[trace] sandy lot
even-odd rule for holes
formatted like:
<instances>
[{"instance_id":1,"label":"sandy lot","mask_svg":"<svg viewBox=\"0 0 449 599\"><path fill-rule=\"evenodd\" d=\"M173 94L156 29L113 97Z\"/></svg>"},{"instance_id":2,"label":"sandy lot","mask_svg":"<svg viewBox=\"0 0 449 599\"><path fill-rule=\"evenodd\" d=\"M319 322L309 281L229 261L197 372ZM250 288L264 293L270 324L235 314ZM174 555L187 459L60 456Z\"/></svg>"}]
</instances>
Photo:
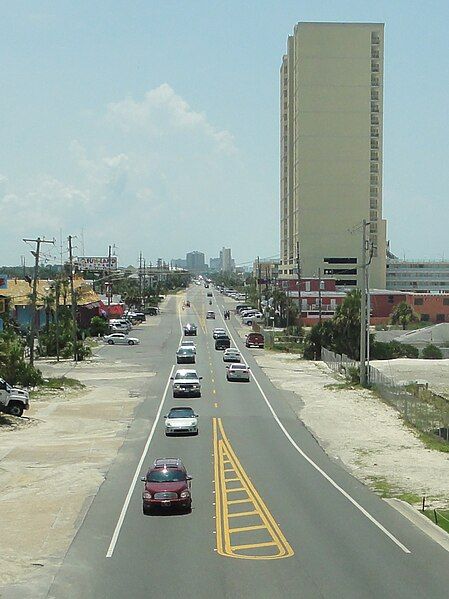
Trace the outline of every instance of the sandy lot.
<instances>
[{"instance_id":1,"label":"sandy lot","mask_svg":"<svg viewBox=\"0 0 449 599\"><path fill-rule=\"evenodd\" d=\"M341 381L322 361L317 363L301 360L297 356L273 352L265 352L256 355L256 359L276 387L295 393L290 398L292 408L318 440L330 456L339 460L358 478L383 494L403 498L418 505L420 496L426 495L433 507L449 506L449 454L427 449L411 429L405 426L396 411L367 390L359 390L338 388Z\"/></svg>"},{"instance_id":2,"label":"sandy lot","mask_svg":"<svg viewBox=\"0 0 449 599\"><path fill-rule=\"evenodd\" d=\"M154 376L151 372L136 372L135 365L124 363L107 363L98 360L79 364L75 371L67 374L85 383L86 388L80 391L55 392L43 394L33 400L25 419L4 418L13 424L1 426L0 467L0 586L26 580L45 566L59 562L63 557L85 513L123 442L124 436L136 406L141 400L140 391L147 378ZM71 366L65 362L55 365L39 363L45 375L62 376Z\"/></svg>"},{"instance_id":3,"label":"sandy lot","mask_svg":"<svg viewBox=\"0 0 449 599\"><path fill-rule=\"evenodd\" d=\"M428 382L430 389L437 393L449 398L449 359L437 360L411 359L402 358L391 360L378 360L370 362L372 365L386 375L398 382L406 382L419 380Z\"/></svg>"}]
</instances>

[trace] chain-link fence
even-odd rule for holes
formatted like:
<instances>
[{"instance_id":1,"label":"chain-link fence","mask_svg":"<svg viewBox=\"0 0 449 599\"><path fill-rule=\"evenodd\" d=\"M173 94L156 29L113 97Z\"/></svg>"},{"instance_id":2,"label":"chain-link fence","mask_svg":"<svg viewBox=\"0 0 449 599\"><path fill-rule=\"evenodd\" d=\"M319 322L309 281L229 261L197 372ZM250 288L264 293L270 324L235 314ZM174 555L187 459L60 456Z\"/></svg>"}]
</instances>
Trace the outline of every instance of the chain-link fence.
<instances>
[{"instance_id":1,"label":"chain-link fence","mask_svg":"<svg viewBox=\"0 0 449 599\"><path fill-rule=\"evenodd\" d=\"M370 386L389 404L399 411L403 418L422 432L434 434L449 443L449 400L432 392L426 388L422 389L415 385L400 385L391 378L370 365L367 374ZM359 368L359 363L342 354L336 354L322 347L321 359L334 371L348 376L348 369L352 367Z\"/></svg>"}]
</instances>

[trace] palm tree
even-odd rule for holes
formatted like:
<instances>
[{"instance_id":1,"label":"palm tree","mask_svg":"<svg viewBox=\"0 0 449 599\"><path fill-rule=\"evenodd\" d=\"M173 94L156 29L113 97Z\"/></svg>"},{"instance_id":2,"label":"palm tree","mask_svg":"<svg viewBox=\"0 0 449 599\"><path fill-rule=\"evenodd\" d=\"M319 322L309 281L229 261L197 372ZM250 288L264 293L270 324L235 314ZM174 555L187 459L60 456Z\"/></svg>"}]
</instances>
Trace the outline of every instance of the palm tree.
<instances>
[{"instance_id":1,"label":"palm tree","mask_svg":"<svg viewBox=\"0 0 449 599\"><path fill-rule=\"evenodd\" d=\"M404 301L396 305L391 315L391 324L401 324L404 331L409 323L419 321L419 316L415 312L412 307Z\"/></svg>"}]
</instances>

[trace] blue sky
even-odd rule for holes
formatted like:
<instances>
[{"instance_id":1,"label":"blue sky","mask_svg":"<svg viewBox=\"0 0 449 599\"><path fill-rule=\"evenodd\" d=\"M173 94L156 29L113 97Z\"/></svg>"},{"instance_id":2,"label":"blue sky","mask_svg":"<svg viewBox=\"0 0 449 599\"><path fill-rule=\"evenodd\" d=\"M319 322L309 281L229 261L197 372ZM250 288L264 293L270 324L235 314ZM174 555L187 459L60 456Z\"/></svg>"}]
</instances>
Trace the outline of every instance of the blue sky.
<instances>
[{"instance_id":1,"label":"blue sky","mask_svg":"<svg viewBox=\"0 0 449 599\"><path fill-rule=\"evenodd\" d=\"M101 255L115 242L121 264L135 263L140 249L149 260L181 256L193 249L203 250L208 257L216 256L222 245L230 246L238 263L278 253L279 158L278 143L278 70L287 39L297 21L369 21L386 23L384 158L384 210L393 252L406 257L448 258L449 122L448 2L405 1L244 1L73 1L3 2L0 29L0 112L0 213L3 227L0 242L0 264L17 263L28 250L20 238L44 235L50 238L84 233L86 255Z\"/></svg>"}]
</instances>

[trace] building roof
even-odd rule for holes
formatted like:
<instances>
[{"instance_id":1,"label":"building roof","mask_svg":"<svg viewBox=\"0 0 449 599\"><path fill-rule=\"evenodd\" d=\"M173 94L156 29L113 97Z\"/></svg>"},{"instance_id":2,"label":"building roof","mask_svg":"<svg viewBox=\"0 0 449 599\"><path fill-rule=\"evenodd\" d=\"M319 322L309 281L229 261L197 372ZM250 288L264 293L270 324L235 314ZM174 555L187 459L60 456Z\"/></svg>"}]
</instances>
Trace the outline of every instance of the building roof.
<instances>
[{"instance_id":1,"label":"building roof","mask_svg":"<svg viewBox=\"0 0 449 599\"><path fill-rule=\"evenodd\" d=\"M32 284L22 279L14 278L8 278L8 288L2 290L2 295L10 300L13 305L25 306L31 304ZM83 279L77 278L74 281L74 287L77 294L77 304L81 306L99 301L99 296ZM39 280L37 286L37 306L44 306L44 299L50 294L52 281L48 280ZM66 304L71 305L70 287L67 286ZM60 301L60 305L64 305L64 296L61 292Z\"/></svg>"}]
</instances>

